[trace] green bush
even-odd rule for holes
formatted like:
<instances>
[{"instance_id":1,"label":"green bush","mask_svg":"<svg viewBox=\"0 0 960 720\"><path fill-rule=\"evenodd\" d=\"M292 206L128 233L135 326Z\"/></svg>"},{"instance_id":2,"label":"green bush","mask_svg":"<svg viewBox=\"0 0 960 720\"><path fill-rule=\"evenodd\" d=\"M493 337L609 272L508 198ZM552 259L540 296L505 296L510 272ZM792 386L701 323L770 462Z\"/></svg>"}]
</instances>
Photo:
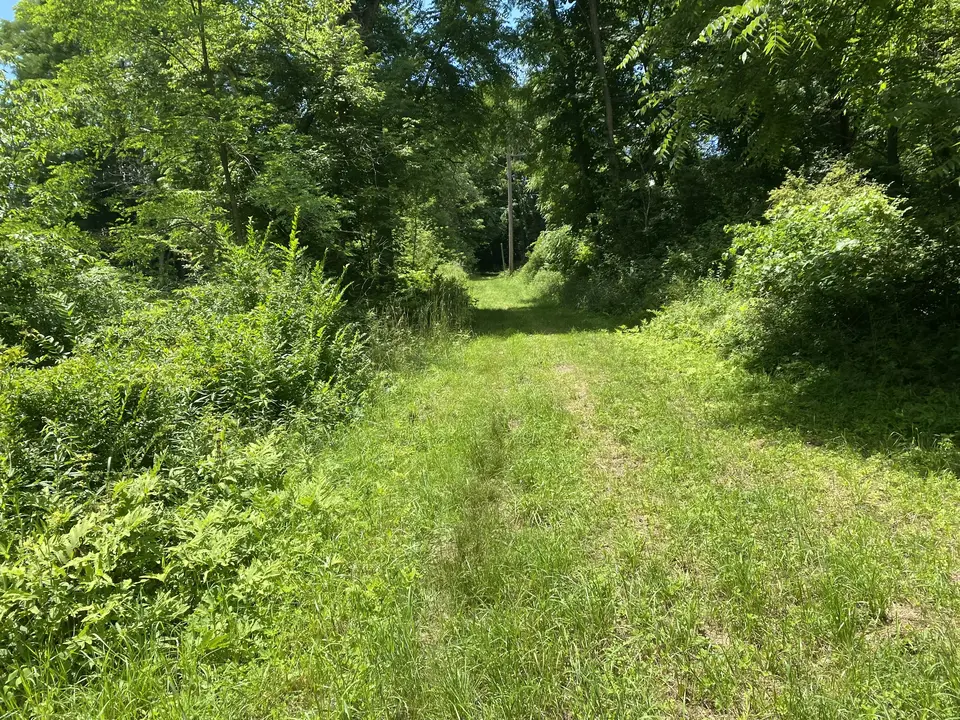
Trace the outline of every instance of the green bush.
<instances>
[{"instance_id":1,"label":"green bush","mask_svg":"<svg viewBox=\"0 0 960 720\"><path fill-rule=\"evenodd\" d=\"M738 341L746 350L771 359L799 354L828 357L850 341L936 330L937 325L956 316L960 274L956 256L925 235L909 220L903 202L886 195L882 188L841 164L834 167L819 184L792 175L771 197L765 223L733 226L731 255L734 262L733 289L748 301Z\"/></svg>"},{"instance_id":2,"label":"green bush","mask_svg":"<svg viewBox=\"0 0 960 720\"><path fill-rule=\"evenodd\" d=\"M527 264L520 273L527 278L540 277L546 273L557 276L548 283L553 293L583 308L604 313L642 317L654 312L666 303L683 296L700 279L714 273L729 242L720 246L714 236L723 233L710 222L698 227L705 237L686 236L652 247L639 247L630 252L606 244L600 235L588 237L574 232L567 226L542 233Z\"/></svg>"},{"instance_id":3,"label":"green bush","mask_svg":"<svg viewBox=\"0 0 960 720\"><path fill-rule=\"evenodd\" d=\"M322 266L304 260L293 233L289 246L278 247L255 241L225 248L223 265L211 279L125 314L121 321L101 329L96 342L78 342L70 356L53 366L26 365L7 350L0 366L0 667L6 670L8 686L42 659L67 667L89 662L115 642L166 634L248 565L276 513L274 493L287 465L279 438L292 421L316 428L328 427L350 415L369 377L365 335L347 315L340 282L324 277Z\"/></svg>"},{"instance_id":4,"label":"green bush","mask_svg":"<svg viewBox=\"0 0 960 720\"><path fill-rule=\"evenodd\" d=\"M696 282L702 271L691 272L687 255L666 250L661 253L628 260L609 254L588 266L583 266L565 283L562 293L569 301L589 310L639 319L647 317L667 303L684 296Z\"/></svg>"},{"instance_id":5,"label":"green bush","mask_svg":"<svg viewBox=\"0 0 960 720\"><path fill-rule=\"evenodd\" d=\"M578 267L587 264L590 259L590 245L567 225L555 229L542 231L534 244L528 260L521 272L526 276L532 277L543 270L558 272L565 277L570 277Z\"/></svg>"},{"instance_id":6,"label":"green bush","mask_svg":"<svg viewBox=\"0 0 960 720\"><path fill-rule=\"evenodd\" d=\"M411 270L400 275L400 287L391 305L397 320L410 327L421 330L444 329L456 330L467 326L471 304L471 300L465 284L467 274L458 264L446 263L433 270Z\"/></svg>"},{"instance_id":7,"label":"green bush","mask_svg":"<svg viewBox=\"0 0 960 720\"><path fill-rule=\"evenodd\" d=\"M75 232L42 230L6 225L0 231L0 342L9 346L21 346L29 358L42 362L55 361L65 355L89 332L108 319L117 315L127 305L132 294L121 281L121 275L117 270L76 248L79 238Z\"/></svg>"}]
</instances>

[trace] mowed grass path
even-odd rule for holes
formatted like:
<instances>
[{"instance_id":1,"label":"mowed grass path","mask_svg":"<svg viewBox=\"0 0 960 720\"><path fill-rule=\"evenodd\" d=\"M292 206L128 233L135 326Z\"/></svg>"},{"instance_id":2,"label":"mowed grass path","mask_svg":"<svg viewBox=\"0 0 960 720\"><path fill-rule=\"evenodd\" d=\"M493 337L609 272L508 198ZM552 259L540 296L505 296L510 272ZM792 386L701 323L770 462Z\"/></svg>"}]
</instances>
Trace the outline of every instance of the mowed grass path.
<instances>
[{"instance_id":1,"label":"mowed grass path","mask_svg":"<svg viewBox=\"0 0 960 720\"><path fill-rule=\"evenodd\" d=\"M585 718L960 718L960 544L960 489L951 472L920 472L888 458L866 457L847 448L810 445L788 428L754 427L737 412L747 381L744 371L695 343L647 328L635 333L612 330L600 319L538 302L534 290L519 280L489 279L472 284L478 303L473 337L442 345L428 366L402 374L362 421L313 459L298 481L310 513L277 542L295 570L285 596L263 620L271 634L270 649L252 665L200 660L187 671L129 670L127 677L102 691L96 703L105 716L125 716L131 694L152 698L148 711L158 717Z\"/></svg>"}]
</instances>

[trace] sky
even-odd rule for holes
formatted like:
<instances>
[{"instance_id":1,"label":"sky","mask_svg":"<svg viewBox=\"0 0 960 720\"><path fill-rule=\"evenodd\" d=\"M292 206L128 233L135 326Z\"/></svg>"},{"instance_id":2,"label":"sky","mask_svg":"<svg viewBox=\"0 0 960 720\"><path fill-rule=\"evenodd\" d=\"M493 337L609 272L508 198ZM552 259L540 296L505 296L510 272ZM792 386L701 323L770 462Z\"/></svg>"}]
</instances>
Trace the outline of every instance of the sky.
<instances>
[{"instance_id":1,"label":"sky","mask_svg":"<svg viewBox=\"0 0 960 720\"><path fill-rule=\"evenodd\" d=\"M19 0L0 0L0 19L7 19L12 20L14 15L13 8ZM10 67L4 64L0 64L0 78L5 74L9 75L13 72Z\"/></svg>"}]
</instances>

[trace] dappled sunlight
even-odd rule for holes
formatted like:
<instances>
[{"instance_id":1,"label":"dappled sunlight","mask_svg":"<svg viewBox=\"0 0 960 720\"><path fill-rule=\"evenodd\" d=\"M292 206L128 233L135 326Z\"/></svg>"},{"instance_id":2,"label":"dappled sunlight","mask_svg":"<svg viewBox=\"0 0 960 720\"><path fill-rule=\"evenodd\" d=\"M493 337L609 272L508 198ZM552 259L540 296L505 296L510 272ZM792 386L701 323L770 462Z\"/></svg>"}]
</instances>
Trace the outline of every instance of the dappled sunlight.
<instances>
[{"instance_id":1,"label":"dappled sunlight","mask_svg":"<svg viewBox=\"0 0 960 720\"><path fill-rule=\"evenodd\" d=\"M523 276L501 277L471 281L470 288L477 304L472 314L472 331L478 335L505 335L518 334L546 335L616 328L615 320L607 316L578 310L560 302L540 285Z\"/></svg>"}]
</instances>

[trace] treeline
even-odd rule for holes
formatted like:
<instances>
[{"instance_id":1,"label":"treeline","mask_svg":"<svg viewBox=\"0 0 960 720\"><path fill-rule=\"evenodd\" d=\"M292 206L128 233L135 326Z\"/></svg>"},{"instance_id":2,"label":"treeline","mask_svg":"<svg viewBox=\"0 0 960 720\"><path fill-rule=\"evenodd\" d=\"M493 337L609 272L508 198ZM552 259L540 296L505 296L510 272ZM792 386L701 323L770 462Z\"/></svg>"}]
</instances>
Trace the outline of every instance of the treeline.
<instances>
[{"instance_id":1,"label":"treeline","mask_svg":"<svg viewBox=\"0 0 960 720\"><path fill-rule=\"evenodd\" d=\"M723 1L578 0L569 4L550 1L526 3L524 57L528 65L528 116L538 132L530 137L526 162L550 230L538 243L528 275L544 268L561 273L566 292L578 302L608 311L652 311L708 276L730 291L724 343L772 369L794 360L835 363L856 356L875 366L878 354L894 364L948 375L957 358L960 278L960 92L960 5L954 0L847 2L757 0L734 5Z\"/></svg>"},{"instance_id":2,"label":"treeline","mask_svg":"<svg viewBox=\"0 0 960 720\"><path fill-rule=\"evenodd\" d=\"M428 267L438 253L448 259L471 254L485 232L500 230L485 222L500 209L501 168L491 124L491 88L509 79L502 15L494 8L437 5L324 2L138 2L117 4L28 1L18 5L18 20L4 25L3 58L17 78L6 86L3 102L4 149L2 203L4 226L65 233L80 231L117 266L173 282L215 263L223 237L242 242L249 224L286 234L298 209L302 243L312 257L325 257L331 271L349 267L347 278L379 292L393 289L400 264Z\"/></svg>"}]
</instances>

